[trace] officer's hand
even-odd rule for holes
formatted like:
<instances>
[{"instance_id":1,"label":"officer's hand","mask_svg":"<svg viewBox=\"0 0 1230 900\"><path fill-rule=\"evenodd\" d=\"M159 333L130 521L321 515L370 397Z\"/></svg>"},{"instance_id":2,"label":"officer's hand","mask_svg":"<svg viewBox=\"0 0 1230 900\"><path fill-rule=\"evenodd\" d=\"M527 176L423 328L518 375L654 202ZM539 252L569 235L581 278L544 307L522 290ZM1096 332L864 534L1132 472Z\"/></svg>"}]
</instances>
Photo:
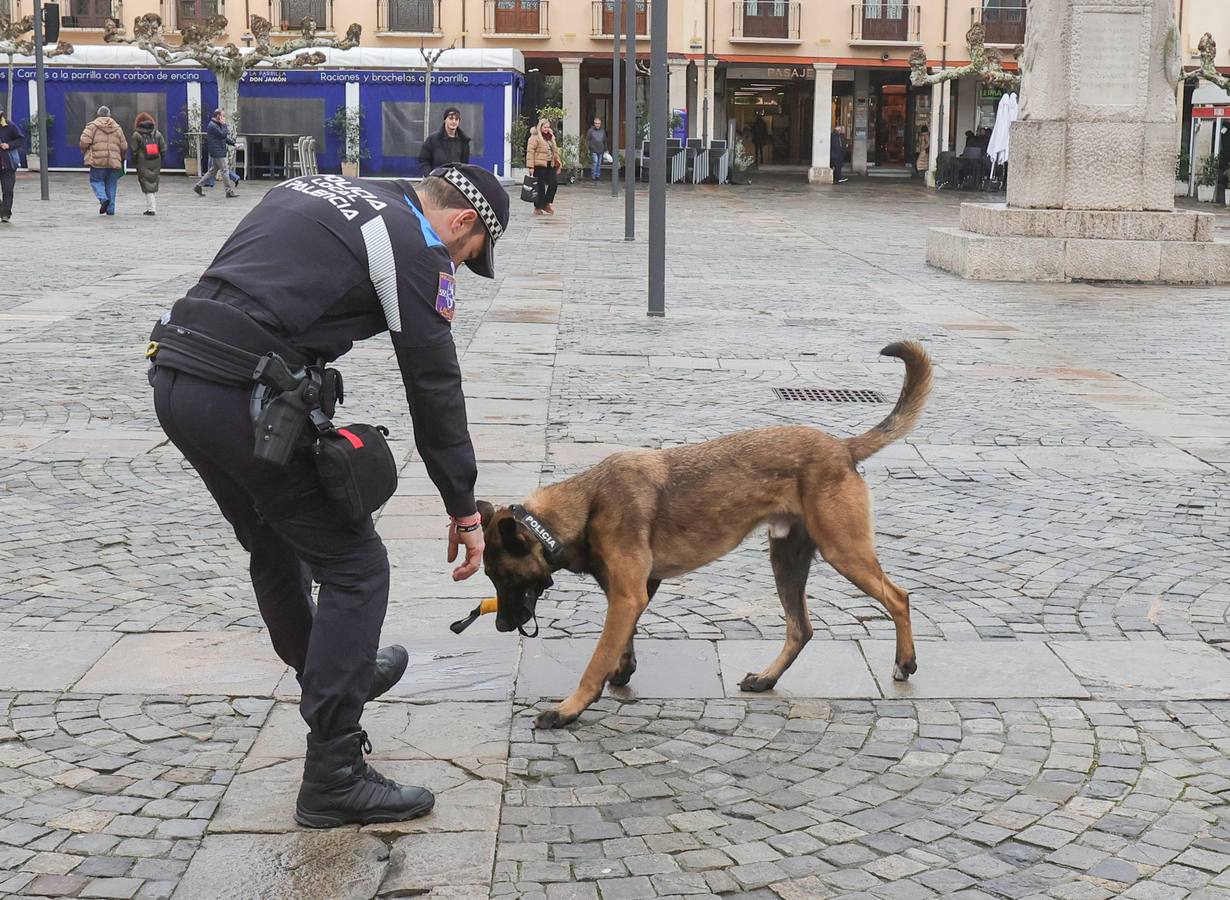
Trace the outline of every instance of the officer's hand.
<instances>
[{"instance_id":1,"label":"officer's hand","mask_svg":"<svg viewBox=\"0 0 1230 900\"><path fill-rule=\"evenodd\" d=\"M460 546L465 546L465 557L463 563L454 569L452 575L454 581L459 581L467 579L476 573L481 565L485 543L482 527L466 532L458 532L456 523L451 523L449 529L449 541L448 562L452 563L456 560Z\"/></svg>"}]
</instances>

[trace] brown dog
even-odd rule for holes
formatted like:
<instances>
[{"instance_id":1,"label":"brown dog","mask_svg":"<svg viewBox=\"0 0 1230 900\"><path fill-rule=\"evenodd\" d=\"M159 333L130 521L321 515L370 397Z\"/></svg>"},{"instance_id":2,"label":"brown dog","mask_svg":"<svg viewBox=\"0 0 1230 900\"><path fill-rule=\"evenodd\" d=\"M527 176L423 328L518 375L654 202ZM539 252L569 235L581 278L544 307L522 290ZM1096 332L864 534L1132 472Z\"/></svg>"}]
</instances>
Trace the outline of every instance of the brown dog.
<instances>
[{"instance_id":1,"label":"brown dog","mask_svg":"<svg viewBox=\"0 0 1230 900\"><path fill-rule=\"evenodd\" d=\"M761 428L685 447L616 453L583 474L535 491L522 505L496 510L480 502L486 541L483 568L498 592L497 630L517 630L533 617L536 603L558 569L592 574L609 598L602 635L577 689L556 708L538 715L535 726L549 728L570 724L601 694L605 684L626 685L636 668L633 638L636 624L662 580L691 572L736 548L757 525L768 524L771 561L788 628L784 649L764 671L744 677L740 689L756 692L771 689L812 636L804 587L816 549L835 570L886 607L896 629L895 680L905 680L917 669L907 594L884 575L875 552L870 494L855 465L914 429L931 388L932 364L922 345L911 341L891 344L880 352L904 360L907 378L891 414L865 434L842 440L805 426Z\"/></svg>"}]
</instances>

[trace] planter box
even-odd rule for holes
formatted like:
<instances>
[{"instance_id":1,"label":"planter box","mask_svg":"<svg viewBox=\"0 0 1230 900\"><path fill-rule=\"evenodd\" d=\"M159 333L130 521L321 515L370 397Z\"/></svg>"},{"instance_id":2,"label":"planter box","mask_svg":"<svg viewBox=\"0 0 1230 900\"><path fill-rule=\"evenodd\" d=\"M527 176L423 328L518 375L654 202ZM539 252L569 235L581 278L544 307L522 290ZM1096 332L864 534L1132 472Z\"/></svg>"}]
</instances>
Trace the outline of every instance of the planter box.
<instances>
[{"instance_id":1,"label":"planter box","mask_svg":"<svg viewBox=\"0 0 1230 900\"><path fill-rule=\"evenodd\" d=\"M1212 202L1215 191L1215 186L1209 185L1199 185L1197 188L1197 199L1201 202Z\"/></svg>"},{"instance_id":2,"label":"planter box","mask_svg":"<svg viewBox=\"0 0 1230 900\"><path fill-rule=\"evenodd\" d=\"M510 168L510 178L517 183L522 183L527 175L530 174L530 170L525 167L514 167L516 166Z\"/></svg>"},{"instance_id":3,"label":"planter box","mask_svg":"<svg viewBox=\"0 0 1230 900\"><path fill-rule=\"evenodd\" d=\"M29 153L26 158L27 162L27 168L31 171L40 171L41 167L41 160L39 154Z\"/></svg>"},{"instance_id":4,"label":"planter box","mask_svg":"<svg viewBox=\"0 0 1230 900\"><path fill-rule=\"evenodd\" d=\"M352 162L342 161L341 166L343 176L351 178L355 178L359 177L359 171L360 165L358 161Z\"/></svg>"},{"instance_id":5,"label":"planter box","mask_svg":"<svg viewBox=\"0 0 1230 900\"><path fill-rule=\"evenodd\" d=\"M193 177L199 177L200 173L198 160L194 158L186 158L184 161L185 175Z\"/></svg>"},{"instance_id":6,"label":"planter box","mask_svg":"<svg viewBox=\"0 0 1230 900\"><path fill-rule=\"evenodd\" d=\"M1174 191L1175 196L1188 196L1189 186L1187 181L1176 181Z\"/></svg>"}]
</instances>

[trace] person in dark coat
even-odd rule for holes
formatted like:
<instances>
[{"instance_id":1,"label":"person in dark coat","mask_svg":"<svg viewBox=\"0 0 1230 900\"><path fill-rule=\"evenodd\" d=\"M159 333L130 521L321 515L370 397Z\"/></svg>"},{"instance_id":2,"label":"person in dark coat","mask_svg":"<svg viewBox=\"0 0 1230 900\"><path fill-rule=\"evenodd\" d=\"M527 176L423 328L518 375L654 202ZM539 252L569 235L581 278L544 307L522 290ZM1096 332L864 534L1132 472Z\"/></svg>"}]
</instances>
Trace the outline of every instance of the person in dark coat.
<instances>
[{"instance_id":1,"label":"person in dark coat","mask_svg":"<svg viewBox=\"0 0 1230 900\"><path fill-rule=\"evenodd\" d=\"M138 177L138 182L146 201L147 208L143 215L152 216L156 215L156 198L159 188L161 168L166 151L166 141L164 136L157 128L156 121L152 115L142 111L136 118L134 131L130 143L131 163Z\"/></svg>"},{"instance_id":2,"label":"person in dark coat","mask_svg":"<svg viewBox=\"0 0 1230 900\"><path fill-rule=\"evenodd\" d=\"M763 113L758 112L751 124L751 128L752 138L755 150L755 162L759 165L763 160L763 156L764 146L769 142L769 129L764 117Z\"/></svg>"},{"instance_id":3,"label":"person in dark coat","mask_svg":"<svg viewBox=\"0 0 1230 900\"><path fill-rule=\"evenodd\" d=\"M470 160L470 146L471 140L460 127L460 111L455 107L449 107L445 112L444 119L440 130L433 134L423 143L419 155L421 174L425 175L435 169L453 163L469 164Z\"/></svg>"},{"instance_id":4,"label":"person in dark coat","mask_svg":"<svg viewBox=\"0 0 1230 900\"><path fill-rule=\"evenodd\" d=\"M220 108L215 110L206 130L206 150L210 166L209 171L204 174L194 186L194 192L204 197L203 186L208 182L212 183L216 176L220 177L226 190L226 197L231 198L237 196L230 179L228 165L229 147L234 147L236 143L225 121L225 112Z\"/></svg>"},{"instance_id":5,"label":"person in dark coat","mask_svg":"<svg viewBox=\"0 0 1230 900\"><path fill-rule=\"evenodd\" d=\"M0 223L8 223L11 217L16 175L19 163L19 151L25 147L25 136L18 127L7 119L4 109L0 107Z\"/></svg>"},{"instance_id":6,"label":"person in dark coat","mask_svg":"<svg viewBox=\"0 0 1230 900\"><path fill-rule=\"evenodd\" d=\"M846 153L844 137L844 130L840 125L833 129L830 139L830 166L833 170L834 176L834 183L841 183L849 180L841 175L846 161Z\"/></svg>"}]
</instances>

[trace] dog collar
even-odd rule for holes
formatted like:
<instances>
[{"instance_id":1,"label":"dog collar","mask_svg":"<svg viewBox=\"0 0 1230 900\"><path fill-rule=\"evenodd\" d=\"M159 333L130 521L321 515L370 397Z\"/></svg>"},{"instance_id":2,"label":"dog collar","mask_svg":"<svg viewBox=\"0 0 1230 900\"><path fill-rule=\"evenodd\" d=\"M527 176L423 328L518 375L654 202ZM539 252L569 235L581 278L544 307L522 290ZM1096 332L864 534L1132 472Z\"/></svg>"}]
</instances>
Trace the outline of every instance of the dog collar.
<instances>
[{"instance_id":1,"label":"dog collar","mask_svg":"<svg viewBox=\"0 0 1230 900\"><path fill-rule=\"evenodd\" d=\"M564 549L563 541L556 536L539 518L520 505L511 505L509 510L515 520L525 526L541 544L548 560L552 565L558 567L562 564L561 559Z\"/></svg>"}]
</instances>

